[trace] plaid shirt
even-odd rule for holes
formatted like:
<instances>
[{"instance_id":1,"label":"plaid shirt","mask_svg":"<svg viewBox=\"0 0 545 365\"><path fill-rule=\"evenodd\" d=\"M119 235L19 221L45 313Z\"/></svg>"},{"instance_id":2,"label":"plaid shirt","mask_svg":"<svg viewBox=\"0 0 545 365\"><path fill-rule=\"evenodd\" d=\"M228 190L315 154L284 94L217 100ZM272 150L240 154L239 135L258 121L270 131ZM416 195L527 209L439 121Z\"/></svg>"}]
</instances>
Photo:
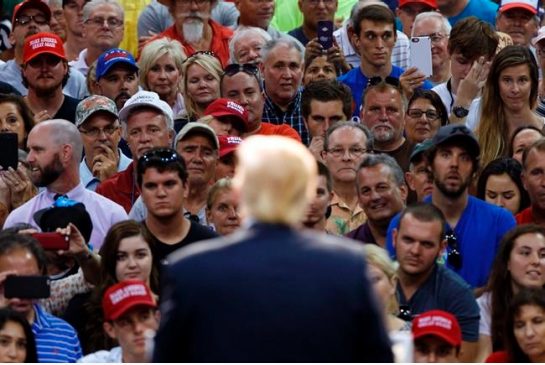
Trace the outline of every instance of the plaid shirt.
<instances>
[{"instance_id":1,"label":"plaid shirt","mask_svg":"<svg viewBox=\"0 0 545 365\"><path fill-rule=\"evenodd\" d=\"M309 136L301 114L301 102L302 88L300 88L297 93L293 101L288 106L286 112L280 109L265 92L265 101L262 119L262 121L278 125L283 124L287 124L296 130L301 137L303 143L308 146L309 142Z\"/></svg>"}]
</instances>

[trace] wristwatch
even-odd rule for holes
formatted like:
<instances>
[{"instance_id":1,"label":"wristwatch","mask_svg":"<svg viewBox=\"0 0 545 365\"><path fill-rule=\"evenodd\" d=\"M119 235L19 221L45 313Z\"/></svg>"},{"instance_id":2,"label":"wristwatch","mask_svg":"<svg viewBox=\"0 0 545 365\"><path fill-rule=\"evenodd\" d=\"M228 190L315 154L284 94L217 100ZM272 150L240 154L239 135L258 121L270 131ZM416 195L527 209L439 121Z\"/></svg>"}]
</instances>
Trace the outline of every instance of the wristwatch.
<instances>
[{"instance_id":1,"label":"wristwatch","mask_svg":"<svg viewBox=\"0 0 545 365\"><path fill-rule=\"evenodd\" d=\"M469 114L469 110L462 106L454 106L452 110L453 114L457 117L459 118L463 118L465 117Z\"/></svg>"}]
</instances>

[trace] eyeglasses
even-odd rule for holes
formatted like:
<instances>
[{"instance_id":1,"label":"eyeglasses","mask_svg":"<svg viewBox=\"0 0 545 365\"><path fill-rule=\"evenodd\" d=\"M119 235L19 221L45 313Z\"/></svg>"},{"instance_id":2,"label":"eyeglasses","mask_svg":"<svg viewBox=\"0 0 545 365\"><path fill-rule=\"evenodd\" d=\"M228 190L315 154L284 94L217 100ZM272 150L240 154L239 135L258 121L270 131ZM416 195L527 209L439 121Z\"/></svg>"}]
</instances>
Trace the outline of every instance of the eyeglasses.
<instances>
[{"instance_id":1,"label":"eyeglasses","mask_svg":"<svg viewBox=\"0 0 545 365\"><path fill-rule=\"evenodd\" d=\"M254 64L247 63L245 64L230 64L225 67L224 72L225 75L232 76L240 72L244 72L250 75L254 76L258 75L259 71L258 67Z\"/></svg>"},{"instance_id":2,"label":"eyeglasses","mask_svg":"<svg viewBox=\"0 0 545 365\"><path fill-rule=\"evenodd\" d=\"M351 147L347 150L344 150L346 149L339 147L335 147L337 148L330 149L326 151L336 158L340 158L342 157L348 152L349 155L353 157L359 157L363 155L363 154L367 152L367 149L359 147Z\"/></svg>"},{"instance_id":3,"label":"eyeglasses","mask_svg":"<svg viewBox=\"0 0 545 365\"><path fill-rule=\"evenodd\" d=\"M428 34L422 36L426 36L430 37L431 42L436 44L438 43L445 38L448 37L448 36L442 33L437 32L435 33Z\"/></svg>"},{"instance_id":4,"label":"eyeglasses","mask_svg":"<svg viewBox=\"0 0 545 365\"><path fill-rule=\"evenodd\" d=\"M94 138L98 137L101 133L103 133L107 136L111 135L118 130L119 126L115 125L114 125L103 128L96 128L84 129L80 129L80 132L90 137Z\"/></svg>"},{"instance_id":5,"label":"eyeglasses","mask_svg":"<svg viewBox=\"0 0 545 365\"><path fill-rule=\"evenodd\" d=\"M313 5L311 6L316 6L321 2L322 2L326 5L331 5L336 1L334 0L307 0L309 4Z\"/></svg>"},{"instance_id":6,"label":"eyeglasses","mask_svg":"<svg viewBox=\"0 0 545 365\"><path fill-rule=\"evenodd\" d=\"M140 158L138 162L138 167L143 166L141 167L145 167L151 162L161 162L166 164L178 161L182 159L175 150L168 148L157 148L149 151L145 153Z\"/></svg>"},{"instance_id":7,"label":"eyeglasses","mask_svg":"<svg viewBox=\"0 0 545 365\"><path fill-rule=\"evenodd\" d=\"M388 76L384 78L377 76L368 79L367 87L374 86L375 86L383 82L389 85L391 85L397 88L398 88L400 87L400 83L398 78Z\"/></svg>"},{"instance_id":8,"label":"eyeglasses","mask_svg":"<svg viewBox=\"0 0 545 365\"><path fill-rule=\"evenodd\" d=\"M439 117L439 113L435 112L437 111L429 110L425 111L420 109L408 109L407 113L411 118L418 119L425 115L428 120L433 121L438 119Z\"/></svg>"},{"instance_id":9,"label":"eyeglasses","mask_svg":"<svg viewBox=\"0 0 545 365\"><path fill-rule=\"evenodd\" d=\"M458 248L458 243L457 238L453 230L449 230L445 236L445 238L447 241L447 263L451 266L456 269L460 269L462 266L462 255Z\"/></svg>"},{"instance_id":10,"label":"eyeglasses","mask_svg":"<svg viewBox=\"0 0 545 365\"><path fill-rule=\"evenodd\" d=\"M48 20L46 16L41 14L37 14L32 16L22 15L16 18L15 22L20 25L25 25L29 23L30 23L33 19L35 23L39 25L43 25L48 23Z\"/></svg>"},{"instance_id":11,"label":"eyeglasses","mask_svg":"<svg viewBox=\"0 0 545 365\"><path fill-rule=\"evenodd\" d=\"M61 58L51 55L47 54L43 54L34 58L27 62L27 65L33 68L38 68L42 67L44 63L48 66L50 67L54 67L58 65L61 61Z\"/></svg>"},{"instance_id":12,"label":"eyeglasses","mask_svg":"<svg viewBox=\"0 0 545 365\"><path fill-rule=\"evenodd\" d=\"M106 23L109 27L113 28L116 28L122 25L123 25L123 20L118 19L113 17L110 17L106 19L101 17L92 17L94 18L90 18L85 21L86 24L91 24L96 26L99 27L103 26Z\"/></svg>"}]
</instances>

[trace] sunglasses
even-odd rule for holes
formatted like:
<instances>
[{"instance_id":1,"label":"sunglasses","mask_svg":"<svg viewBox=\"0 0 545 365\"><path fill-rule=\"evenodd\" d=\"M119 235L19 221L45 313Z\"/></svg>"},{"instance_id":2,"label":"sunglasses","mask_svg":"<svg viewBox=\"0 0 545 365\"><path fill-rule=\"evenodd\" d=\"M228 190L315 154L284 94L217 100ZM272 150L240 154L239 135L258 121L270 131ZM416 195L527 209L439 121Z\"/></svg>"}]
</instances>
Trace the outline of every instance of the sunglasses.
<instances>
[{"instance_id":1,"label":"sunglasses","mask_svg":"<svg viewBox=\"0 0 545 365\"><path fill-rule=\"evenodd\" d=\"M200 55L204 55L213 57L219 60L218 56L213 52L211 51L197 51L185 59L182 63L183 64L195 58Z\"/></svg>"},{"instance_id":2,"label":"sunglasses","mask_svg":"<svg viewBox=\"0 0 545 365\"><path fill-rule=\"evenodd\" d=\"M225 75L232 76L237 74L241 72L244 72L250 75L257 76L259 72L259 71L258 67L254 64L247 63L245 64L230 64L225 67L224 72Z\"/></svg>"},{"instance_id":3,"label":"sunglasses","mask_svg":"<svg viewBox=\"0 0 545 365\"><path fill-rule=\"evenodd\" d=\"M368 79L367 87L374 86L384 82L385 83L389 85L391 85L397 88L401 87L400 86L400 82L398 78L393 77L389 76L384 78L377 76Z\"/></svg>"},{"instance_id":4,"label":"sunglasses","mask_svg":"<svg viewBox=\"0 0 545 365\"><path fill-rule=\"evenodd\" d=\"M33 68L38 68L42 67L43 63L50 67L54 67L58 65L61 61L61 58L58 57L53 55L46 54L44 55L37 56L26 63L28 65Z\"/></svg>"},{"instance_id":5,"label":"sunglasses","mask_svg":"<svg viewBox=\"0 0 545 365\"><path fill-rule=\"evenodd\" d=\"M25 25L29 23L30 23L33 19L35 23L39 25L43 25L48 23L48 20L46 16L41 14L39 14L32 16L22 15L16 18L15 22L20 25Z\"/></svg>"},{"instance_id":6,"label":"sunglasses","mask_svg":"<svg viewBox=\"0 0 545 365\"><path fill-rule=\"evenodd\" d=\"M165 165L176 162L181 161L182 159L175 150L167 148L158 148L147 152L142 155L138 161L138 169L143 170L147 168L151 164L155 165L158 164L163 164Z\"/></svg>"},{"instance_id":7,"label":"sunglasses","mask_svg":"<svg viewBox=\"0 0 545 365\"><path fill-rule=\"evenodd\" d=\"M462 267L462 255L458 247L458 241L454 231L450 229L446 234L445 238L447 241L447 263L454 268L458 270Z\"/></svg>"}]
</instances>

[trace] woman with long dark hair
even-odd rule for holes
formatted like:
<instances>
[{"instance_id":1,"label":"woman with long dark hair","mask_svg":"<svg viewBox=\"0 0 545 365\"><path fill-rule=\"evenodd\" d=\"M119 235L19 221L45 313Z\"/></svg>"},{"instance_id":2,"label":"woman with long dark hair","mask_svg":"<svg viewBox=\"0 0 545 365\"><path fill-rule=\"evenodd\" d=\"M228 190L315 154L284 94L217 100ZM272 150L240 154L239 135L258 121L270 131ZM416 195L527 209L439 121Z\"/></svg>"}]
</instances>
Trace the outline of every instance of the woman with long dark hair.
<instances>
[{"instance_id":1,"label":"woman with long dark hair","mask_svg":"<svg viewBox=\"0 0 545 365\"><path fill-rule=\"evenodd\" d=\"M13 362L18 363L38 363L35 338L31 328L26 319L20 314L8 308L2 308L0 311L0 363L9 363Z\"/></svg>"}]
</instances>

